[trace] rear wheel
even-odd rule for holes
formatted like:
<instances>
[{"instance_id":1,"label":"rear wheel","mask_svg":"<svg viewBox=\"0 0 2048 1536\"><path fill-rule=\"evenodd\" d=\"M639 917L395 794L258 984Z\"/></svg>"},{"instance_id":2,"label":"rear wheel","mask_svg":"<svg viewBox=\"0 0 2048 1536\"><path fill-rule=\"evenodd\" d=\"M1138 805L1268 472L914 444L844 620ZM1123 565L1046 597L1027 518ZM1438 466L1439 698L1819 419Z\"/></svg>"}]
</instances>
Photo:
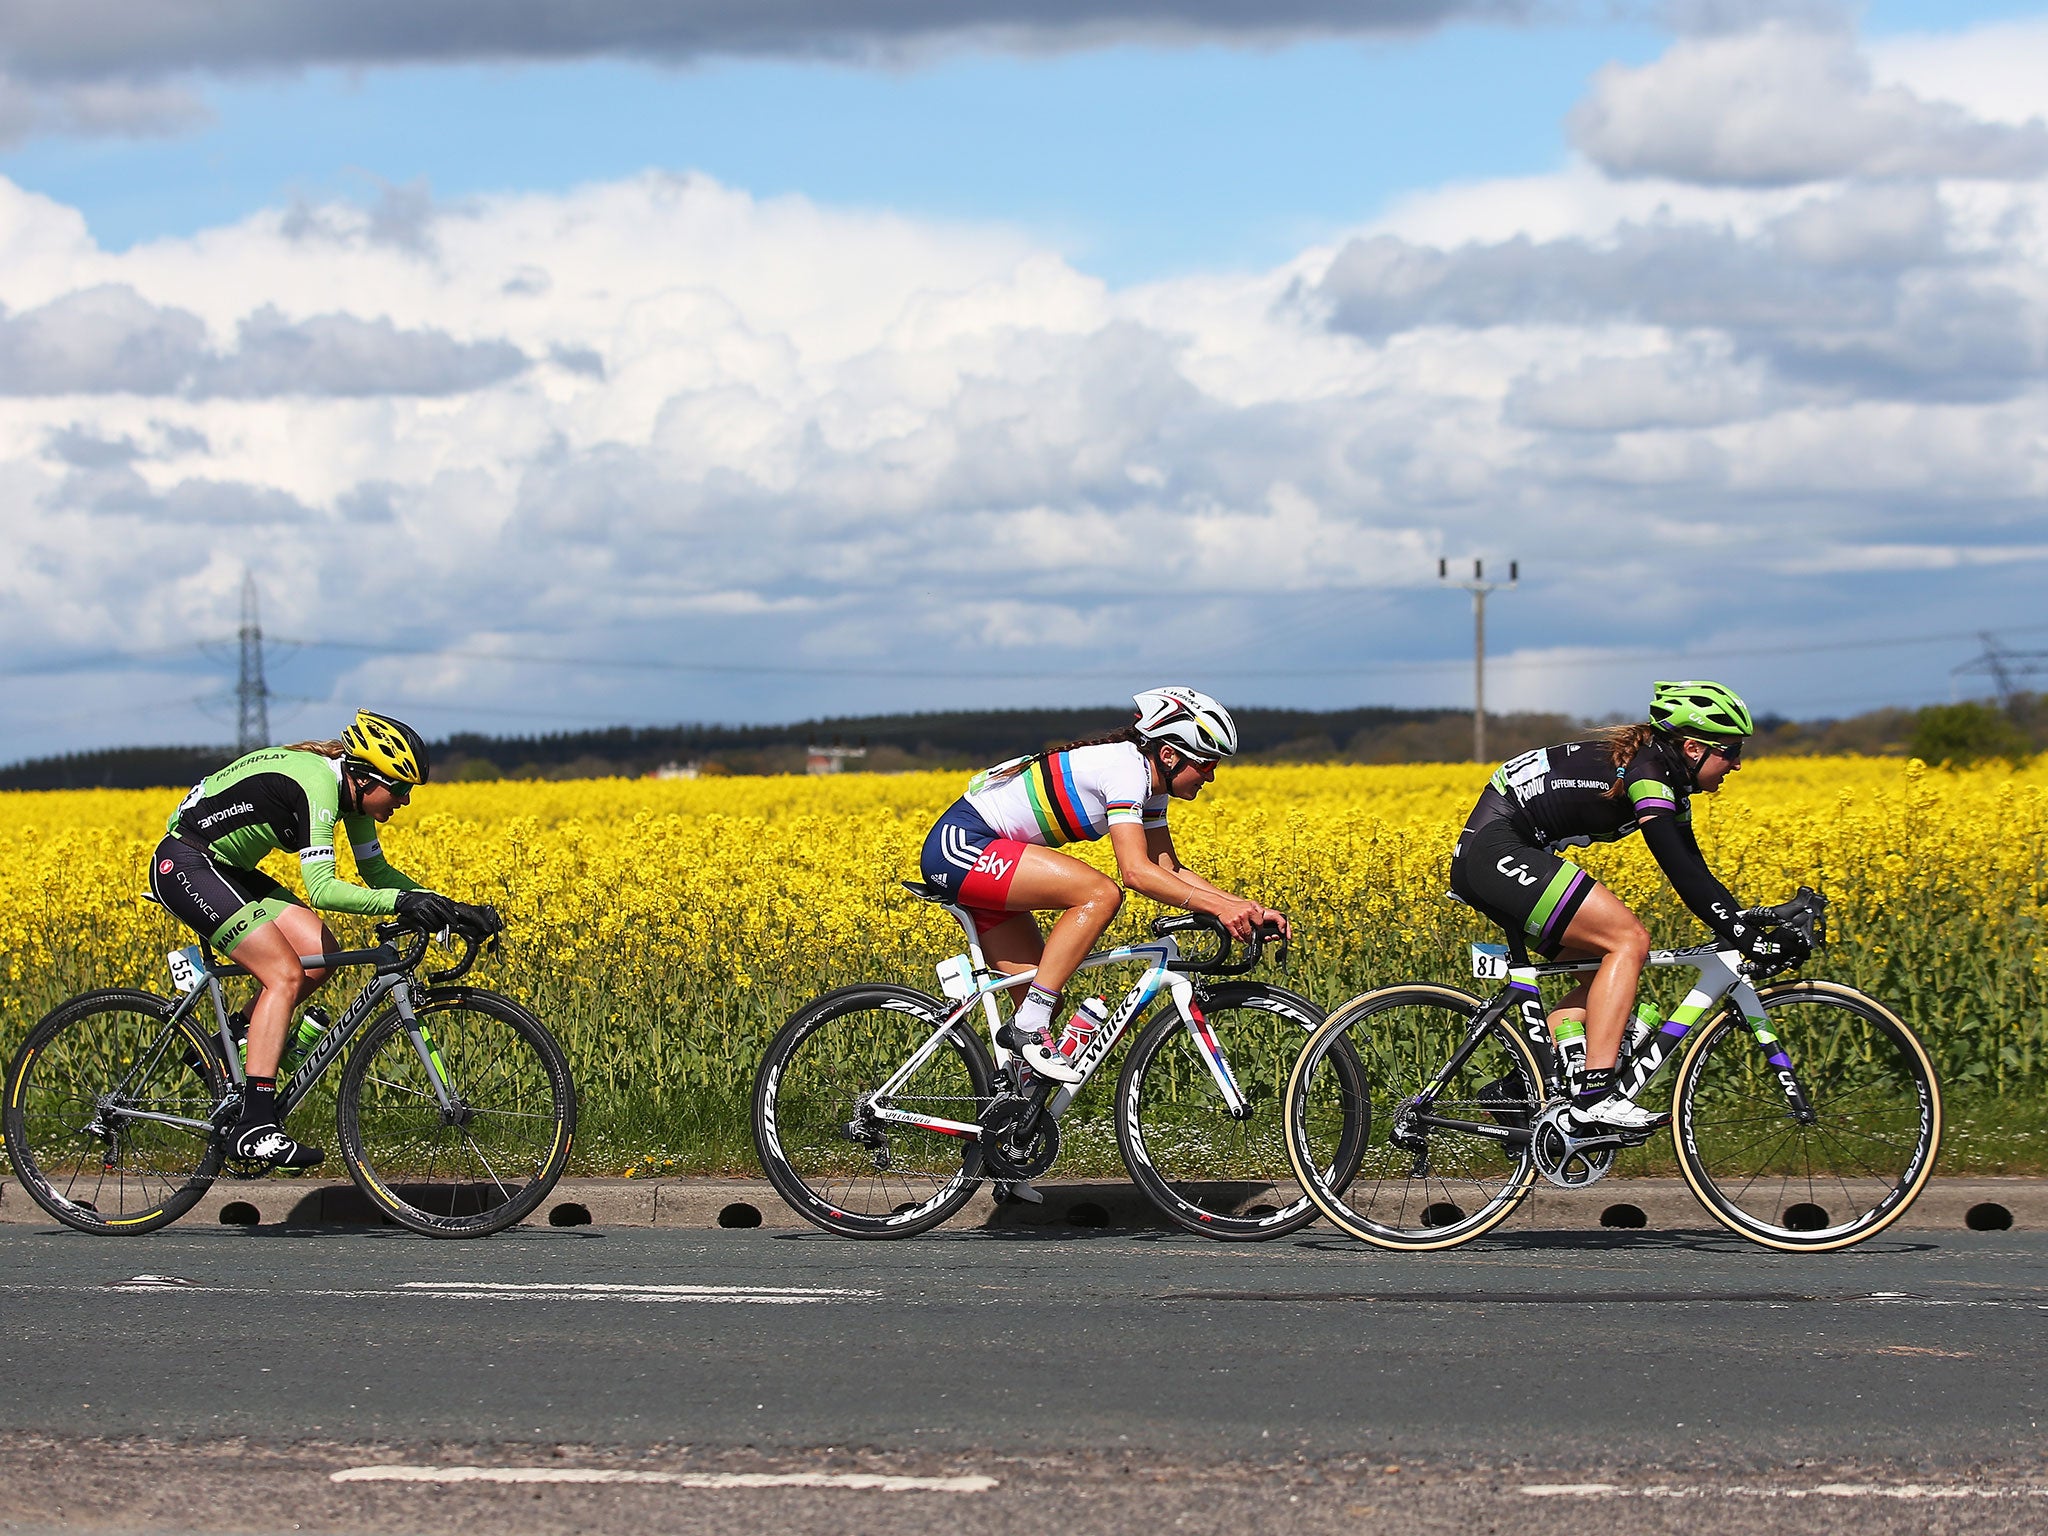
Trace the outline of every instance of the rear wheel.
<instances>
[{"instance_id":1,"label":"rear wheel","mask_svg":"<svg viewBox=\"0 0 2048 1536\"><path fill-rule=\"evenodd\" d=\"M1530 1047L1504 1020L1491 1024L1454 1073L1423 1104L1419 1097L1462 1044L1481 1002L1453 988L1416 984L1369 992L1339 1007L1311 1038L1290 1076L1285 1107L1288 1151L1293 1170L1322 1214L1343 1231L1382 1247L1415 1250L1446 1249L1477 1237L1506 1219L1525 1196L1536 1175L1530 1149L1485 1133L1496 1128L1526 1128L1542 1107L1542 1076ZM1325 1177L1336 1141L1354 1120L1364 1125L1364 1146L1353 1176L1342 1186ZM1366 1096L1354 1101L1338 1064L1342 1047L1363 1067Z\"/></svg>"},{"instance_id":2,"label":"rear wheel","mask_svg":"<svg viewBox=\"0 0 2048 1536\"><path fill-rule=\"evenodd\" d=\"M846 988L819 999L795 1015L771 1041L755 1079L753 1132L762 1167L779 1194L798 1213L825 1230L851 1238L910 1237L941 1224L967 1205L982 1177L982 1154L978 1137L875 1118L873 1097L937 1031L949 1010L935 999L901 986L871 985ZM965 1124L977 1124L992 1095L993 1069L986 1052L966 1024L956 1025L888 1100L889 1108Z\"/></svg>"},{"instance_id":3,"label":"rear wheel","mask_svg":"<svg viewBox=\"0 0 2048 1536\"><path fill-rule=\"evenodd\" d=\"M402 1226L435 1237L472 1237L493 1234L528 1217L550 1193L566 1165L575 1127L576 1100L569 1064L560 1046L541 1022L511 1000L490 992L451 988L431 993L416 1010L419 1040L394 1008L378 1017L347 1059L337 1094L337 1124L342 1154L353 1179L378 1209Z\"/></svg>"},{"instance_id":4,"label":"rear wheel","mask_svg":"<svg viewBox=\"0 0 2048 1536\"><path fill-rule=\"evenodd\" d=\"M1941 1134L1942 1106L1931 1062L1912 1030L1881 1004L1854 989L1822 981L1795 981L1759 994L1776 1044L1766 1048L1735 1009L1727 1010L1689 1043L1674 1092L1674 1136L1682 1172L1697 1198L1724 1226L1765 1246L1788 1251L1829 1251L1860 1242L1894 1223L1923 1188L1933 1168ZM1773 1056L1780 1053L1792 1064L1814 1117L1809 1125L1795 1120Z\"/></svg>"},{"instance_id":5,"label":"rear wheel","mask_svg":"<svg viewBox=\"0 0 2048 1536\"><path fill-rule=\"evenodd\" d=\"M1234 983L1205 988L1199 1003L1203 1026L1214 1041L1249 1110L1247 1119L1232 1118L1202 1048L1169 998L1131 1048L1118 1084L1116 1126L1120 1148L1133 1180L1170 1219L1187 1230L1221 1240L1263 1240L1299 1230L1318 1214L1289 1165L1280 1109L1288 1073L1307 1036L1324 1018L1314 1003L1283 989L1258 983ZM1357 1166L1365 1129L1354 1115L1331 1139L1326 1177L1340 1186ZM1329 1068L1346 1090L1341 1102L1363 1103L1365 1076L1346 1044L1333 1048Z\"/></svg>"},{"instance_id":6,"label":"rear wheel","mask_svg":"<svg viewBox=\"0 0 2048 1536\"><path fill-rule=\"evenodd\" d=\"M34 1027L7 1069L3 1138L20 1185L45 1212L72 1228L97 1235L146 1233L174 1221L197 1204L220 1169L224 1150L211 1134L210 1116L227 1085L214 1043L189 1016L171 1024L174 1003L140 991L106 990L87 993L60 1005Z\"/></svg>"}]
</instances>

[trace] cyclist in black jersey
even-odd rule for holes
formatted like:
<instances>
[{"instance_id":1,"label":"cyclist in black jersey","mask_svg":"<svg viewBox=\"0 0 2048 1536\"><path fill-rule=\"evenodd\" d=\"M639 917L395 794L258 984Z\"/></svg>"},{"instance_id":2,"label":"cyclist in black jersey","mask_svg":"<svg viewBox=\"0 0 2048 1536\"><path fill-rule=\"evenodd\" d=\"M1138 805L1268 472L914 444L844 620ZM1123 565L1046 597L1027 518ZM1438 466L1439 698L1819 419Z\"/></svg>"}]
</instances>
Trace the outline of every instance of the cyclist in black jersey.
<instances>
[{"instance_id":1,"label":"cyclist in black jersey","mask_svg":"<svg viewBox=\"0 0 2048 1536\"><path fill-rule=\"evenodd\" d=\"M493 909L459 903L424 889L385 860L376 832L428 777L426 743L411 726L362 710L340 740L270 748L246 755L203 780L180 803L151 859L150 890L170 912L255 976L261 989L248 1014L241 1118L228 1137L232 1156L288 1167L316 1167L325 1155L288 1137L276 1119L276 1075L291 1014L327 979L325 970L305 968L299 957L339 949L324 922L258 866L265 856L280 849L297 855L311 906L325 911L402 915L432 929L455 927L487 936L502 927ZM349 839L363 886L342 880L334 873L336 825Z\"/></svg>"},{"instance_id":2,"label":"cyclist in black jersey","mask_svg":"<svg viewBox=\"0 0 2048 1536\"><path fill-rule=\"evenodd\" d=\"M1550 1016L1554 1033L1585 1033L1585 1071L1572 1113L1582 1130L1649 1131L1666 1121L1612 1090L1618 1050L1651 943L1641 922L1614 893L1555 850L1619 839L1639 830L1684 904L1726 945L1754 959L1782 960L1798 938L1745 921L1739 904L1707 866L1692 829L1690 797L1718 792L1727 775L1737 770L1754 721L1742 699L1718 682L1688 681L1655 684L1648 721L1517 756L1494 774L1458 839L1450 869L1451 892L1501 924L1518 940L1554 958L1600 958L1596 974L1565 997Z\"/></svg>"}]
</instances>

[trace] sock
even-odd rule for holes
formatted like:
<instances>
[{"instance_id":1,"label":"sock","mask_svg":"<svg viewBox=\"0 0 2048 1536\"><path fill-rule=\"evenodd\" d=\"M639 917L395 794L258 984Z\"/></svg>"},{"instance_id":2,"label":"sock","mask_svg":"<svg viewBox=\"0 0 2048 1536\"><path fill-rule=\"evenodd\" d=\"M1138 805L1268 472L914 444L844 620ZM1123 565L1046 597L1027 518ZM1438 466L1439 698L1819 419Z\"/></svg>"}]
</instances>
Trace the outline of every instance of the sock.
<instances>
[{"instance_id":1,"label":"sock","mask_svg":"<svg viewBox=\"0 0 2048 1536\"><path fill-rule=\"evenodd\" d=\"M245 1079L243 1104L238 1129L268 1123L277 1123L275 1076L260 1077L250 1073Z\"/></svg>"},{"instance_id":2,"label":"sock","mask_svg":"<svg viewBox=\"0 0 2048 1536\"><path fill-rule=\"evenodd\" d=\"M1036 1036L1049 1038L1052 1014L1059 1000L1059 994L1034 984L1029 987L1025 1002L1017 1008L1012 1022L1017 1030L1027 1037Z\"/></svg>"},{"instance_id":3,"label":"sock","mask_svg":"<svg viewBox=\"0 0 2048 1536\"><path fill-rule=\"evenodd\" d=\"M1609 1096L1614 1087L1615 1069L1610 1067L1602 1069L1585 1068L1582 1075L1583 1088L1575 1095L1574 1103L1577 1107L1586 1108Z\"/></svg>"}]
</instances>

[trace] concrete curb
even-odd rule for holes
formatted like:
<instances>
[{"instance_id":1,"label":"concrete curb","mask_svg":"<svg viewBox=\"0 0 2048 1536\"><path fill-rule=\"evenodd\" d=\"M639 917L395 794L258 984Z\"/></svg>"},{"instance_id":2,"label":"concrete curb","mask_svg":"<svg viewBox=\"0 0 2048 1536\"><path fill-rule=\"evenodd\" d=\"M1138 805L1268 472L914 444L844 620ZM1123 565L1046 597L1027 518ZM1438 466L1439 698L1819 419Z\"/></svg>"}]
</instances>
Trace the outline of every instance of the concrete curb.
<instances>
[{"instance_id":1,"label":"concrete curb","mask_svg":"<svg viewBox=\"0 0 2048 1536\"><path fill-rule=\"evenodd\" d=\"M529 1225L793 1230L809 1226L760 1179L564 1179ZM1580 1193L1540 1185L1514 1217L1495 1232L1713 1229L1716 1225L1679 1179L1610 1179ZM188 1223L311 1227L379 1225L381 1218L352 1184L274 1176L259 1180L219 1180L184 1221ZM986 1183L952 1224L950 1229L1171 1229L1134 1185L1122 1180L1076 1180L1038 1184L1044 1205L996 1204ZM2048 1230L2048 1179L2030 1178L1934 1179L1894 1231ZM53 1224L11 1179L0 1179L0 1223Z\"/></svg>"}]
</instances>

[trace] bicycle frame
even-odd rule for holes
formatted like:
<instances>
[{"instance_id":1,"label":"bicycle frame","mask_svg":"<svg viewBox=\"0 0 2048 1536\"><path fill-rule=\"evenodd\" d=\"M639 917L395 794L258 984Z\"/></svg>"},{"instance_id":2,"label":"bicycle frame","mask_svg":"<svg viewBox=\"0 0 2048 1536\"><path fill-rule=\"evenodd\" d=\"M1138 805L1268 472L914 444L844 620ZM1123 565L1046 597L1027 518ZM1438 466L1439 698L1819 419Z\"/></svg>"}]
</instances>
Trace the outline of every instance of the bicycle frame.
<instances>
[{"instance_id":1,"label":"bicycle frame","mask_svg":"<svg viewBox=\"0 0 2048 1536\"><path fill-rule=\"evenodd\" d=\"M1079 1082L1061 1085L1046 1105L1046 1113L1058 1120L1133 1023L1163 990L1171 996L1232 1116L1244 1117L1249 1105L1196 1001L1194 979L1170 967L1180 954L1177 939L1169 935L1089 955L1076 967L1077 972L1119 963L1146 962L1145 969L1074 1063L1083 1075ZM999 973L989 967L971 916L956 904L936 903L955 918L965 935L974 986L946 1015L931 1035L873 1095L867 1107L875 1119L962 1137L979 1137L981 1125L895 1108L888 1102L979 1004L982 1010L997 1067L1007 1066L1013 1055L996 1038L1004 1021L995 995L1029 984L1037 974L1036 968L1012 974Z\"/></svg>"},{"instance_id":2,"label":"bicycle frame","mask_svg":"<svg viewBox=\"0 0 2048 1536\"><path fill-rule=\"evenodd\" d=\"M414 977L402 967L399 952L388 943L377 948L298 957L305 968L331 970L374 964L378 971L323 1034L312 1053L300 1064L277 1096L280 1120L305 1098L385 998L392 997L444 1113L456 1108L439 1053L413 1007ZM168 1019L157 1049L164 1049L179 1023L195 1011L202 997L212 1002L222 1056L237 1090L246 1082L246 1069L229 1024L230 1013L221 985L222 979L251 975L244 966L217 963L210 945L201 945L200 983L189 990ZM212 1121L126 1108L123 1119L154 1122L211 1133Z\"/></svg>"},{"instance_id":3,"label":"bicycle frame","mask_svg":"<svg viewBox=\"0 0 2048 1536\"><path fill-rule=\"evenodd\" d=\"M1651 951L1645 967L1688 966L1698 972L1694 986L1631 1058L1615 1090L1632 1097L1661 1074L1692 1030L1732 999L1775 1072L1796 1121L1808 1125L1816 1118L1795 1067L1772 1028L1758 993L1737 952L1704 945L1684 949ZM1489 1027L1512 1011L1518 1012L1520 1029L1543 1068L1545 1099L1561 1098L1568 1090L1540 994L1540 978L1597 971L1599 959L1506 965L1507 988L1486 1002L1475 1015L1460 1046L1414 1102L1428 1105L1468 1060ZM1528 1141L1531 1131L1417 1113L1418 1125L1457 1130L1517 1146ZM1475 958L1482 953L1506 956L1505 946L1474 946Z\"/></svg>"}]
</instances>

